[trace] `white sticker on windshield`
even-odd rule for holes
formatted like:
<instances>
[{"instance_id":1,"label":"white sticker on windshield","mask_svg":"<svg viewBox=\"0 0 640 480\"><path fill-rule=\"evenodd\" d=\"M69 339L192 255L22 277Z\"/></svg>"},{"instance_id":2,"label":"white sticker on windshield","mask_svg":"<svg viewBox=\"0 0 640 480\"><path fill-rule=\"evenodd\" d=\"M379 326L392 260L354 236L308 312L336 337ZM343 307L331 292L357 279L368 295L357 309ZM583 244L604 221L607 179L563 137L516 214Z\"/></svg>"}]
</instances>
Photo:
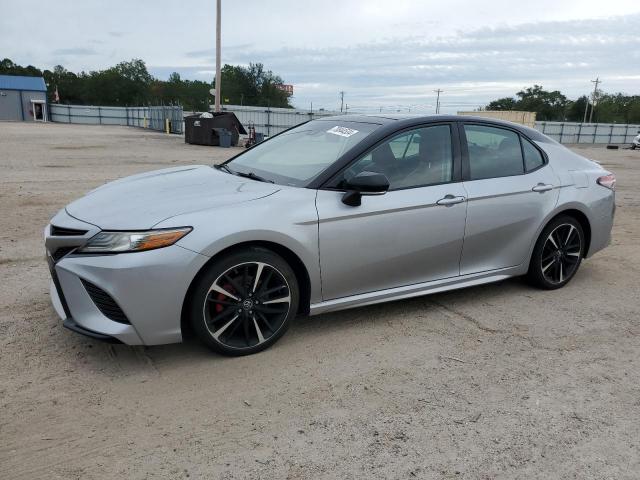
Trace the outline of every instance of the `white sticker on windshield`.
<instances>
[{"instance_id":1,"label":"white sticker on windshield","mask_svg":"<svg viewBox=\"0 0 640 480\"><path fill-rule=\"evenodd\" d=\"M336 126L326 131L329 133L337 135L344 137L349 137L359 132L358 131L358 130L348 128L346 127Z\"/></svg>"}]
</instances>

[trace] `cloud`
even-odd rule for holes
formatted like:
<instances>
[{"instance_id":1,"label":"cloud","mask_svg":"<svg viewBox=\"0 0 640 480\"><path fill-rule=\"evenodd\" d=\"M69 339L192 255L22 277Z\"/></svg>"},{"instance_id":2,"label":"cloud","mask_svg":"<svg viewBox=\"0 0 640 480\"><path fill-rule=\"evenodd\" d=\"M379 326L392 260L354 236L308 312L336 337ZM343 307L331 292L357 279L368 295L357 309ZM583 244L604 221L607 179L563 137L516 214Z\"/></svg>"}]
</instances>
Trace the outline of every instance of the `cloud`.
<instances>
[{"instance_id":1,"label":"cloud","mask_svg":"<svg viewBox=\"0 0 640 480\"><path fill-rule=\"evenodd\" d=\"M208 48L210 49L205 49L186 52L184 55L189 58L193 58L206 59L209 61L215 61L215 48ZM250 43L246 43L226 46L228 45L224 45L224 49L225 55L234 54L240 54L244 51L247 51L254 47L254 44Z\"/></svg>"},{"instance_id":2,"label":"cloud","mask_svg":"<svg viewBox=\"0 0 640 480\"><path fill-rule=\"evenodd\" d=\"M291 0L271 0L267 2L251 2L250 10L241 2L224 2L222 25L222 63L235 64L261 63L294 85L294 105L334 108L339 105L338 91L345 90L348 104L363 110L385 108L432 109L435 102L434 88L443 88L443 110L451 111L461 103L476 107L536 83L576 97L592 89L590 80L600 75L604 91L638 93L638 66L640 62L640 4L635 0L536 0L535 8L523 8L522 2L503 0L428 2L421 0L397 0L390 9L388 0L326 0L322 3ZM49 68L59 62L72 71L98 70L130 58L144 58L152 73L163 79L175 70L185 78L211 81L214 68L215 7L210 0L190 0L188 9L180 2L167 2L160 8L149 8L149 1L114 0L103 2L5 0L0 20L0 52L17 62ZM31 13L36 10L49 20L33 30Z\"/></svg>"},{"instance_id":3,"label":"cloud","mask_svg":"<svg viewBox=\"0 0 640 480\"><path fill-rule=\"evenodd\" d=\"M640 63L640 52L637 47L640 43L640 14L592 20L529 23L520 25L487 27L429 39L417 37L400 37L366 43L324 48L302 48L290 47L267 50L249 48L223 52L225 63L244 64L258 61L279 74L289 83L301 86L295 99L306 99L306 94L336 99L338 90L345 90L354 108L402 102L420 107L426 100L434 97L432 90L438 87L445 88L443 103L480 105L497 96L512 95L523 86L541 82L546 88L559 89L577 96L589 88L591 78L597 75L606 77L602 88L619 88L624 79L632 80ZM606 76L612 77L608 86ZM427 109L434 102L427 102ZM633 84L627 80L627 87Z\"/></svg>"},{"instance_id":4,"label":"cloud","mask_svg":"<svg viewBox=\"0 0 640 480\"><path fill-rule=\"evenodd\" d=\"M79 47L77 48L69 48L57 49L52 51L52 55L61 56L84 56L97 55L98 53L95 49L85 48Z\"/></svg>"}]
</instances>

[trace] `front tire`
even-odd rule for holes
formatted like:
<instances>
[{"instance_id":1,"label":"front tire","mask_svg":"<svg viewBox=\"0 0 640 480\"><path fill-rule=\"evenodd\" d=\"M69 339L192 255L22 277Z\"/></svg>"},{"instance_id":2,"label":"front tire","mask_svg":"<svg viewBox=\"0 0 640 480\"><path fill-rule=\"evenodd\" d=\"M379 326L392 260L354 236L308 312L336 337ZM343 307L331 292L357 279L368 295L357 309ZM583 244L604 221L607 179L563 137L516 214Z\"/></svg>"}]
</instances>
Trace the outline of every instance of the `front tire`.
<instances>
[{"instance_id":1,"label":"front tire","mask_svg":"<svg viewBox=\"0 0 640 480\"><path fill-rule=\"evenodd\" d=\"M581 225L575 218L563 215L553 220L544 228L537 241L533 252L527 276L530 282L537 287L550 290L560 288L567 284L576 273L580 265L585 249L584 233Z\"/></svg>"},{"instance_id":2,"label":"front tire","mask_svg":"<svg viewBox=\"0 0 640 480\"><path fill-rule=\"evenodd\" d=\"M295 274L292 269L283 258L271 251L263 248L251 247L225 255L212 263L198 280L191 297L189 313L192 326L200 340L212 350L225 355L236 356L252 354L266 349L278 340L287 330L298 309L299 297L299 289Z\"/></svg>"}]
</instances>

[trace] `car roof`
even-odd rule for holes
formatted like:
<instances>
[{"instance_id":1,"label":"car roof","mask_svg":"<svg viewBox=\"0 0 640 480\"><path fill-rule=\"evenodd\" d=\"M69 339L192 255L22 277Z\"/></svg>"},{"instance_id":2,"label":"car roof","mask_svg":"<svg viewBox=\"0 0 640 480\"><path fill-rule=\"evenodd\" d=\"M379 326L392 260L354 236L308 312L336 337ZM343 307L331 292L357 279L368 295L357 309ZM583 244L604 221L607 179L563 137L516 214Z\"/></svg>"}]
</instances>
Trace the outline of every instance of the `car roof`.
<instances>
[{"instance_id":1,"label":"car roof","mask_svg":"<svg viewBox=\"0 0 640 480\"><path fill-rule=\"evenodd\" d=\"M335 122L344 121L360 123L383 124L393 122L396 118L374 115L364 115L346 114L344 115L336 115L319 117L314 119L320 121L330 121Z\"/></svg>"},{"instance_id":2,"label":"car roof","mask_svg":"<svg viewBox=\"0 0 640 480\"><path fill-rule=\"evenodd\" d=\"M518 131L532 140L540 142L549 143L554 141L537 130L520 124L507 121L479 116L461 115L434 114L430 115L418 114L362 114L358 115L346 114L318 118L314 120L366 123L385 125L390 125L395 124L398 129L424 123L441 122L480 122L484 124L507 127Z\"/></svg>"}]
</instances>

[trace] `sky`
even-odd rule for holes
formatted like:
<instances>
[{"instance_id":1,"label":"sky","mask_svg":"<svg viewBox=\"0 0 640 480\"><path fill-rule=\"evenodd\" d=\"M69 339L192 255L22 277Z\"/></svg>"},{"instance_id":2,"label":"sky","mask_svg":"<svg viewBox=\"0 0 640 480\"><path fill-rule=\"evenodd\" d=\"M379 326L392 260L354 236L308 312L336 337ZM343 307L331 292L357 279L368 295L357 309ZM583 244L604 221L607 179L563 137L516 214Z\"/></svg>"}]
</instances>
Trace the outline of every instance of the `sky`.
<instances>
[{"instance_id":1,"label":"sky","mask_svg":"<svg viewBox=\"0 0 640 480\"><path fill-rule=\"evenodd\" d=\"M539 0L535 1L477 0L418 1L414 0L234 1L222 0L222 63L238 65L260 62L294 86L293 105L302 109L340 109L340 91L344 91L345 102L351 112L435 112L436 89L442 89L441 100L443 114L475 109L496 98L512 95L523 88L538 83L551 90L560 90L572 99L587 93L594 87L590 80L600 77L602 91L640 94L640 2L636 0ZM142 58L153 75L164 80L175 70L184 78L212 81L215 68L215 0L127 0L0 0L0 57L8 57L18 64L49 68L61 64L73 72L101 69L132 58Z\"/></svg>"}]
</instances>

